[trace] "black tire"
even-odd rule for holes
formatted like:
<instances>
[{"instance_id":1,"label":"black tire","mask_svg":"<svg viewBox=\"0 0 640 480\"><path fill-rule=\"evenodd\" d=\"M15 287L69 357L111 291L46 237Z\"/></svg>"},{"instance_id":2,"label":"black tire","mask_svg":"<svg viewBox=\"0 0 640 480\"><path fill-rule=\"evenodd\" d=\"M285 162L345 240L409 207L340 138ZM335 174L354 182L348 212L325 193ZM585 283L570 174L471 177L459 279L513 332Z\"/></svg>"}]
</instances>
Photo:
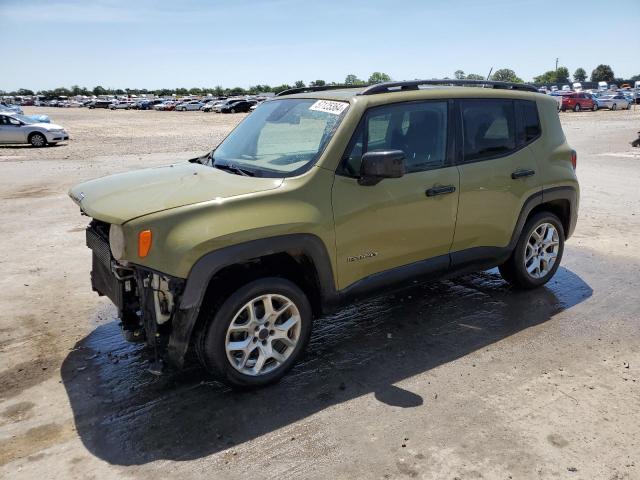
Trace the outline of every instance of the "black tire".
<instances>
[{"instance_id":1,"label":"black tire","mask_svg":"<svg viewBox=\"0 0 640 480\"><path fill-rule=\"evenodd\" d=\"M40 133L36 132L31 134L30 135L28 139L30 144L34 147L39 148L43 147L47 145L47 141L45 136Z\"/></svg>"},{"instance_id":2,"label":"black tire","mask_svg":"<svg viewBox=\"0 0 640 480\"><path fill-rule=\"evenodd\" d=\"M632 106L630 102L629 102L627 106L627 110L631 110L632 108Z\"/></svg>"},{"instance_id":3,"label":"black tire","mask_svg":"<svg viewBox=\"0 0 640 480\"><path fill-rule=\"evenodd\" d=\"M617 110L617 105L614 103L613 102L611 109L611 110L615 110L613 111Z\"/></svg>"},{"instance_id":4,"label":"black tire","mask_svg":"<svg viewBox=\"0 0 640 480\"><path fill-rule=\"evenodd\" d=\"M594 103L592 107L592 111L594 111L594 112L598 110L598 106L597 103Z\"/></svg>"},{"instance_id":5,"label":"black tire","mask_svg":"<svg viewBox=\"0 0 640 480\"><path fill-rule=\"evenodd\" d=\"M230 111L230 113L235 114L236 112L236 111L233 107Z\"/></svg>"},{"instance_id":6,"label":"black tire","mask_svg":"<svg viewBox=\"0 0 640 480\"><path fill-rule=\"evenodd\" d=\"M503 278L515 287L522 289L529 289L536 288L545 284L551 279L558 269L562 259L564 248L565 233L561 222L557 216L549 212L539 212L530 218L526 223L514 250L508 260L503 264L499 266L499 270ZM559 240L557 256L555 262L549 272L542 277L538 278L533 277L526 269L524 260L527 244L534 230L544 223L548 223L554 226L558 233Z\"/></svg>"},{"instance_id":7,"label":"black tire","mask_svg":"<svg viewBox=\"0 0 640 480\"><path fill-rule=\"evenodd\" d=\"M311 333L313 318L311 306L305 294L298 286L286 279L274 277L269 277L253 281L243 286L217 306L204 313L206 315L205 322L196 339L196 353L204 368L218 379L228 385L235 388L256 388L277 382L291 369L306 347ZM237 312L252 299L267 294L274 294L286 296L298 308L301 325L298 341L289 357L280 365L273 370L263 374L255 376L248 375L241 372L232 365L227 357L225 346L227 335L227 330Z\"/></svg>"},{"instance_id":8,"label":"black tire","mask_svg":"<svg viewBox=\"0 0 640 480\"><path fill-rule=\"evenodd\" d=\"M581 109L580 105L578 104L577 103L574 107L574 112L579 112Z\"/></svg>"}]
</instances>

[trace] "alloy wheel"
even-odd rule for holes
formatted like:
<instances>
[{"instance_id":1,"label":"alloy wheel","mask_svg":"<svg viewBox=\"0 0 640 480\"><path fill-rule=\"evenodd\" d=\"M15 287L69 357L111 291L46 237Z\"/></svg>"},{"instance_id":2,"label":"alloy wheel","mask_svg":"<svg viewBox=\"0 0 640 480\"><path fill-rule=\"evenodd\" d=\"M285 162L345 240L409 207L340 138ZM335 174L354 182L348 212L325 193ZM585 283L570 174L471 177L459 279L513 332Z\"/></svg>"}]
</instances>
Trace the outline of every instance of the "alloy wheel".
<instances>
[{"instance_id":1,"label":"alloy wheel","mask_svg":"<svg viewBox=\"0 0 640 480\"><path fill-rule=\"evenodd\" d=\"M31 140L31 144L35 147L40 147L44 146L45 142L45 140L43 136L39 134L36 134L32 136Z\"/></svg>"},{"instance_id":2,"label":"alloy wheel","mask_svg":"<svg viewBox=\"0 0 640 480\"><path fill-rule=\"evenodd\" d=\"M265 294L250 300L236 313L227 330L225 341L225 348L228 361L240 373L251 376L260 376L276 370L289 358L294 351L300 339L301 327L301 316L298 307L287 297L277 294Z\"/></svg>"},{"instance_id":3,"label":"alloy wheel","mask_svg":"<svg viewBox=\"0 0 640 480\"><path fill-rule=\"evenodd\" d=\"M528 239L525 250L524 266L527 271L532 277L537 279L545 277L552 269L556 261L559 252L560 244L558 231L551 223L542 223L535 228Z\"/></svg>"}]
</instances>

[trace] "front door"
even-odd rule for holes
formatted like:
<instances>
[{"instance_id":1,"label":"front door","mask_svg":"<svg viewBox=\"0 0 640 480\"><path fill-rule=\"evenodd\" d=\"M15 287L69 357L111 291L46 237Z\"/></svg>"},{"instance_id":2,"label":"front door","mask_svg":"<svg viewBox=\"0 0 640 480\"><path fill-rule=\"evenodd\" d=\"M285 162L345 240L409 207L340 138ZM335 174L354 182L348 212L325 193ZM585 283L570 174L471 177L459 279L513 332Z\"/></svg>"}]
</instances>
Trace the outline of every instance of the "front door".
<instances>
[{"instance_id":1,"label":"front door","mask_svg":"<svg viewBox=\"0 0 640 480\"><path fill-rule=\"evenodd\" d=\"M458 200L459 178L457 168L449 162L448 143L449 105L447 101L401 103L372 108L365 115L346 152L335 178L332 196L336 232L338 284L343 289L368 276L427 259L448 267L449 263L448 253L453 238ZM373 186L360 186L357 181L362 154L374 150L403 150L405 154L406 175L397 179L386 179Z\"/></svg>"},{"instance_id":2,"label":"front door","mask_svg":"<svg viewBox=\"0 0 640 480\"><path fill-rule=\"evenodd\" d=\"M22 124L19 120L7 115L0 115L0 143L23 143L26 141Z\"/></svg>"}]
</instances>

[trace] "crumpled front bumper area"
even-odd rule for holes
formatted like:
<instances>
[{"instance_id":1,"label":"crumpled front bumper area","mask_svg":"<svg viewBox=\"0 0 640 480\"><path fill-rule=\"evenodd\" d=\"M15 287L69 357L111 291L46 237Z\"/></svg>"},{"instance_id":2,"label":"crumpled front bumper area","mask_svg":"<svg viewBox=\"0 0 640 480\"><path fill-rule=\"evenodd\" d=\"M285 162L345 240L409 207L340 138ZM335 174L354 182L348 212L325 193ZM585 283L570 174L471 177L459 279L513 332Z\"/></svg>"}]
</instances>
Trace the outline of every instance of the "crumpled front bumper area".
<instances>
[{"instance_id":1,"label":"crumpled front bumper area","mask_svg":"<svg viewBox=\"0 0 640 480\"><path fill-rule=\"evenodd\" d=\"M145 342L154 349L158 358L181 367L186 349L172 349L173 355L169 354L167 347L171 339L175 321L178 316L178 306L184 287L184 280L173 277L131 264L120 264L112 257L108 241L109 224L93 220L86 231L86 244L92 251L92 259L91 282L93 290L102 296L107 296L117 308L123 334L128 341L137 342Z\"/></svg>"}]
</instances>

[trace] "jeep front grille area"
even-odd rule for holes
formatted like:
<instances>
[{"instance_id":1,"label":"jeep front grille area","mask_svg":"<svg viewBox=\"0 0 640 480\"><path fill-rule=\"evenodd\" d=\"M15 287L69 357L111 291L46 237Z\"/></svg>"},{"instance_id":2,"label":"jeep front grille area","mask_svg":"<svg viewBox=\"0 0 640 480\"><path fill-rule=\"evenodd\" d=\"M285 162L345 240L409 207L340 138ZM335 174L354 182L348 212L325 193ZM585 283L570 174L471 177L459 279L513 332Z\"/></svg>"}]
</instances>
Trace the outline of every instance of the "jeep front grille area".
<instances>
[{"instance_id":1,"label":"jeep front grille area","mask_svg":"<svg viewBox=\"0 0 640 480\"><path fill-rule=\"evenodd\" d=\"M89 226L86 231L86 244L93 252L96 257L106 266L110 269L111 261L111 255L108 240L108 234L109 224L104 224L100 225L94 220Z\"/></svg>"}]
</instances>

